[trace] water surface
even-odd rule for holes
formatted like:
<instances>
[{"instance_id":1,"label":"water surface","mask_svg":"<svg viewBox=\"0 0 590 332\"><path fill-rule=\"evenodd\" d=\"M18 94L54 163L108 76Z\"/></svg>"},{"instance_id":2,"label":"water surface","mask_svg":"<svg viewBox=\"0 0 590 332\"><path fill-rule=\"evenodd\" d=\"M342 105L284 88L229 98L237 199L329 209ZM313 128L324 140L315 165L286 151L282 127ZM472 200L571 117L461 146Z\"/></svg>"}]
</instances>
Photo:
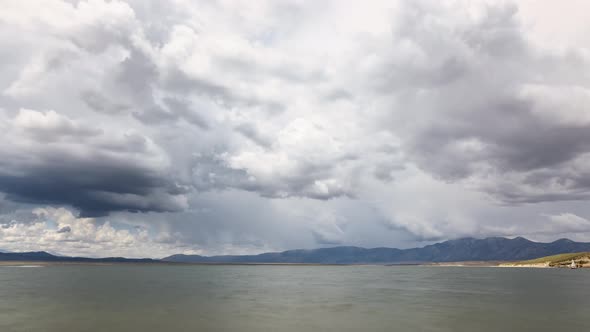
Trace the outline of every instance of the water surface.
<instances>
[{"instance_id":1,"label":"water surface","mask_svg":"<svg viewBox=\"0 0 590 332\"><path fill-rule=\"evenodd\" d=\"M329 266L199 266L114 265L110 266L51 266L34 268L0 267L0 331L60 331L281 331L590 331L590 270L437 267Z\"/></svg>"}]
</instances>

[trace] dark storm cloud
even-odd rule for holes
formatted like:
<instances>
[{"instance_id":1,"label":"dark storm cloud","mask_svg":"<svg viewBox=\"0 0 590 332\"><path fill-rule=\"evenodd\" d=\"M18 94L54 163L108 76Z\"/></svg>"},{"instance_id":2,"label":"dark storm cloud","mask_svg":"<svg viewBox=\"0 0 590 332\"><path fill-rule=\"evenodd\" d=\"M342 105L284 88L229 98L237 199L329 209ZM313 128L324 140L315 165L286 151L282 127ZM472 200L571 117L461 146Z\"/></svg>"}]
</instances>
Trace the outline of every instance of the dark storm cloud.
<instances>
[{"instance_id":1,"label":"dark storm cloud","mask_svg":"<svg viewBox=\"0 0 590 332\"><path fill-rule=\"evenodd\" d=\"M481 105L468 105L472 107L463 113L444 112L444 108L438 109L449 118L442 116L415 133L411 141L412 152L417 155L423 167L447 179L466 177L478 172L478 167L482 161L499 172L524 172L550 168L560 171L558 166L590 151L590 125L560 124L540 118L534 114L534 106L513 96L509 101L498 103L498 101L488 101Z\"/></svg>"},{"instance_id":2,"label":"dark storm cloud","mask_svg":"<svg viewBox=\"0 0 590 332\"><path fill-rule=\"evenodd\" d=\"M68 205L77 208L82 216L98 216L105 215L112 211L175 211L183 208L183 195L186 191L169 175L163 157L148 139L138 134L124 133L114 130L106 131L92 127L80 121L76 121L52 111L42 112L31 110L20 110L17 116L9 122L11 129L1 134L5 138L10 137L15 144L0 146L0 152L3 157L0 161L0 191L6 193L6 199L19 202L39 204Z\"/></svg>"},{"instance_id":3,"label":"dark storm cloud","mask_svg":"<svg viewBox=\"0 0 590 332\"><path fill-rule=\"evenodd\" d=\"M172 196L176 194L174 185L160 175L150 170L137 165L122 163L116 160L109 160L103 157L89 160L77 160L69 156L56 156L57 160L45 160L43 164L33 165L20 164L18 174L12 174L0 170L0 190L7 193L6 199L20 202L42 204L70 205L80 210L80 216L100 216L105 215L112 211L174 211L180 209L179 205L175 203Z\"/></svg>"},{"instance_id":4,"label":"dark storm cloud","mask_svg":"<svg viewBox=\"0 0 590 332\"><path fill-rule=\"evenodd\" d=\"M580 74L567 79L571 66L580 65L580 59L566 55L560 57L538 50L526 39L514 5L490 6L477 18L459 18L455 21L447 21L451 9L419 2L407 3L400 15L401 19L395 34L395 42L424 57L421 61L396 57L383 63L383 73L389 73L380 80L380 90L395 94L399 87L396 107L406 107L409 111L404 121L412 128L403 134L405 152L423 169L445 180L452 181L464 179L486 183L479 187L506 203L535 202L559 200L586 199L590 190L588 178L572 165L590 151L590 123L567 120L567 112L577 107L566 98L574 99L574 89L590 87L590 80L580 80ZM500 185L507 176L514 182L510 185ZM562 103L552 102L551 97L564 99ZM558 189L547 184L551 182L560 184Z\"/></svg>"}]
</instances>

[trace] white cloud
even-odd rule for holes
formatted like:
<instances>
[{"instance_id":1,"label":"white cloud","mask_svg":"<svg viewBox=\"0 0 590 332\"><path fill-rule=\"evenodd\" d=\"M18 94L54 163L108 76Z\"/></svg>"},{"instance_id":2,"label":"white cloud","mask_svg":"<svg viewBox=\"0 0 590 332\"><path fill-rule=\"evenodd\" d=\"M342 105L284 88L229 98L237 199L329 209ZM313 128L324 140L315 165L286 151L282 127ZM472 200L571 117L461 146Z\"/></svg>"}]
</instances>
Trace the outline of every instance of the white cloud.
<instances>
[{"instance_id":1,"label":"white cloud","mask_svg":"<svg viewBox=\"0 0 590 332\"><path fill-rule=\"evenodd\" d=\"M151 234L149 229L128 227L127 229L118 229L111 225L108 221L101 223L92 218L77 218L69 209L45 207L33 209L34 220L26 222L13 221L0 225L0 248L11 251L36 251L43 250L62 255L79 256L144 257L162 257L179 252L195 253L200 251L181 242L178 236L163 232Z\"/></svg>"},{"instance_id":2,"label":"white cloud","mask_svg":"<svg viewBox=\"0 0 590 332\"><path fill-rule=\"evenodd\" d=\"M576 215L572 213L562 213L557 215L548 215L547 217L550 221L550 223L546 224L539 230L537 232L548 234L560 234L580 232L581 233L590 233L590 221L587 219Z\"/></svg>"},{"instance_id":3,"label":"white cloud","mask_svg":"<svg viewBox=\"0 0 590 332\"><path fill-rule=\"evenodd\" d=\"M57 113L52 110L45 112L39 112L34 110L20 109L18 114L12 123L14 127L30 132L32 135L44 140L53 140L53 135L66 136L78 136L78 137L99 135L103 132L98 129L94 129L88 126L86 127L82 127L70 119Z\"/></svg>"}]
</instances>

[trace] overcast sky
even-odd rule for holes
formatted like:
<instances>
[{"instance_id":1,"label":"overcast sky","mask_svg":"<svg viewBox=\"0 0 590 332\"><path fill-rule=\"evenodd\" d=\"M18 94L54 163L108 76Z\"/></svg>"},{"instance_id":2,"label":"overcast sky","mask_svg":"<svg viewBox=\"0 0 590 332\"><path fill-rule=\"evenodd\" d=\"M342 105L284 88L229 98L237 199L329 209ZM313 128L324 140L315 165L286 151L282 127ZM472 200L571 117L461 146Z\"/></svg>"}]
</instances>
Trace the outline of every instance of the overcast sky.
<instances>
[{"instance_id":1,"label":"overcast sky","mask_svg":"<svg viewBox=\"0 0 590 332\"><path fill-rule=\"evenodd\" d=\"M4 0L0 12L0 251L44 250L66 255L160 257L175 253L234 254L341 245L411 247L459 237L522 236L543 242L563 237L590 242L590 43L589 2L581 1L334 1L52 0Z\"/></svg>"}]
</instances>

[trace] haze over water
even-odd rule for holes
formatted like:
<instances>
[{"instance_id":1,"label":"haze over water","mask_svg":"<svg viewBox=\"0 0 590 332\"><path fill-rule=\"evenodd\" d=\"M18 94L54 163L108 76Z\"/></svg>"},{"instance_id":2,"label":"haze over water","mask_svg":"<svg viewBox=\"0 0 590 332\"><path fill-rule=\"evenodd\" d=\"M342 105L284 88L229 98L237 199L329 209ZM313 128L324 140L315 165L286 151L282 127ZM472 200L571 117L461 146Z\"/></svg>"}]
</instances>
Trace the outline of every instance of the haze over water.
<instances>
[{"instance_id":1,"label":"haze over water","mask_svg":"<svg viewBox=\"0 0 590 332\"><path fill-rule=\"evenodd\" d=\"M433 267L329 266L164 266L115 265L111 266L54 266L34 268L0 267L0 332L27 331L343 331L559 331L566 327L574 331L590 331L590 270Z\"/></svg>"}]
</instances>

